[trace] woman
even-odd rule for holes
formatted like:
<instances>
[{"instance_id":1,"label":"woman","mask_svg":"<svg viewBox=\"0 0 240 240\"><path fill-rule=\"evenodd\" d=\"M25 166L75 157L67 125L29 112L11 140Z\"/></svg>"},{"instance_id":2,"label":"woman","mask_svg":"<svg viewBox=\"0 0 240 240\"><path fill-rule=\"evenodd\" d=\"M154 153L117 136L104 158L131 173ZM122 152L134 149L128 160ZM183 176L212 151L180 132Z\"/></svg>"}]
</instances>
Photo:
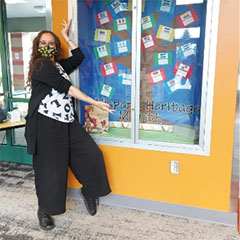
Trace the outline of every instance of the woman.
<instances>
[{"instance_id":1,"label":"woman","mask_svg":"<svg viewBox=\"0 0 240 240\"><path fill-rule=\"evenodd\" d=\"M68 23L63 20L61 33L64 39L68 44L72 52L72 56L66 59L61 59L61 51L59 38L52 31L41 31L33 41L33 46L29 69L28 84L32 87L32 92L29 104L29 110L26 120L25 136L27 141L27 152L33 155L33 166L35 174L35 182L36 192L38 199L38 216L40 227L46 230L50 230L55 226L51 215L57 215L65 212L66 193L68 166L70 167L74 175L83 186L80 192L89 213L92 215L96 215L96 201L99 196L104 196L111 192L107 177L103 158L100 150L92 139L79 123L77 116L74 110L72 97L96 106L103 110L113 113L108 104L96 101L82 93L79 89L71 85L68 75L83 61L84 55L74 42L68 36L71 20Z\"/></svg>"}]
</instances>

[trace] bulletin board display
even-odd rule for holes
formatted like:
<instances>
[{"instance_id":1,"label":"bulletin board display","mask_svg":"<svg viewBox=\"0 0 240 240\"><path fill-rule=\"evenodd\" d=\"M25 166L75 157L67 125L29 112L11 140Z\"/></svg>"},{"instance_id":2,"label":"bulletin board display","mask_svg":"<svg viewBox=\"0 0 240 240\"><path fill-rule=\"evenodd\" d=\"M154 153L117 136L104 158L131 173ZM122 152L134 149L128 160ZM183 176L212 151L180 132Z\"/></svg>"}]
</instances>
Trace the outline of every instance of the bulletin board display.
<instances>
[{"instance_id":1,"label":"bulletin board display","mask_svg":"<svg viewBox=\"0 0 240 240\"><path fill-rule=\"evenodd\" d=\"M197 4L180 5L176 0L142 0L141 39L137 40L141 42L141 66L137 69L140 73L139 130L140 139L197 144L199 135L202 83L206 17L206 9L207 1L203 1ZM131 120L131 88L133 79L131 57L134 50L131 45L132 39L132 14L132 2L125 0L78 0L78 21L79 45L85 56L79 70L80 87L83 92L95 99L109 103L111 108L116 110L114 114L109 116L109 129L105 136L110 136L130 138ZM81 121L84 126L84 118L85 104L81 103Z\"/></svg>"}]
</instances>

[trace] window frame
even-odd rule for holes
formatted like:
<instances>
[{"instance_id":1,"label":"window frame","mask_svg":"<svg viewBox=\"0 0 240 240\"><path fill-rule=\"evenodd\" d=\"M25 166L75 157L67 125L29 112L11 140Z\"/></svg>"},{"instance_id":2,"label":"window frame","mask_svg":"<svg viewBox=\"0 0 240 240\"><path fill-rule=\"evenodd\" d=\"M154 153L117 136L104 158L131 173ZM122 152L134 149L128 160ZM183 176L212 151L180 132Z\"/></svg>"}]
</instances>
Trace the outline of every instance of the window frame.
<instances>
[{"instance_id":1,"label":"window frame","mask_svg":"<svg viewBox=\"0 0 240 240\"><path fill-rule=\"evenodd\" d=\"M219 15L220 1L214 0L208 0L207 5L206 26L205 30L203 71L200 115L199 144L188 144L143 140L139 139L139 133L140 91L140 72L141 48L140 41L136 40L141 38L141 15L142 1L132 0L132 19L136 19L136 21L132 21L132 37L131 41L132 47L132 77L133 75L131 94L131 127L131 139L112 137L94 135L92 136L97 144L110 146L161 151L208 156L210 155L211 136L214 89L215 75L216 57ZM70 0L68 3L68 16L73 19L73 27L70 33L72 38L78 43L77 0ZM79 70L76 70L71 77L72 81L75 86L79 87ZM77 109L79 109L79 102L77 105Z\"/></svg>"}]
</instances>

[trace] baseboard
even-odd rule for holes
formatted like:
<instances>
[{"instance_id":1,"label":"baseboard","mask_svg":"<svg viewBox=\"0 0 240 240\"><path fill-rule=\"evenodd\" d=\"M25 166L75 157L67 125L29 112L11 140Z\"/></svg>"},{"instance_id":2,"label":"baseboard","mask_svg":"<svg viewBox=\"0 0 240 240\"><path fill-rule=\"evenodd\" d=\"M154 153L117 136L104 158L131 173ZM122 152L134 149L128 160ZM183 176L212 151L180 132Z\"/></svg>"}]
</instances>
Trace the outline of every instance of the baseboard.
<instances>
[{"instance_id":1,"label":"baseboard","mask_svg":"<svg viewBox=\"0 0 240 240\"><path fill-rule=\"evenodd\" d=\"M109 194L108 196L100 198L100 204L104 204L132 209L141 210L161 214L172 216L194 219L202 221L220 224L233 226L237 226L237 213L219 211L194 207L176 204L161 202L150 200L137 198L113 194ZM79 193L79 189L72 188L68 188L68 198L78 199L80 198Z\"/></svg>"}]
</instances>

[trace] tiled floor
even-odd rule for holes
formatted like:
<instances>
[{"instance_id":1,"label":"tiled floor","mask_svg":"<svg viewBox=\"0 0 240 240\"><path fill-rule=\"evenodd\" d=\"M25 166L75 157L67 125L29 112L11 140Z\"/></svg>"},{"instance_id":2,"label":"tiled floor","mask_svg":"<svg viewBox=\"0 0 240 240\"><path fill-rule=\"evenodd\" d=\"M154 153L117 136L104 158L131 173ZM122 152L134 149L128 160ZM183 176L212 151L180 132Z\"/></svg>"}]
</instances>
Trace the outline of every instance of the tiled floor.
<instances>
[{"instance_id":1,"label":"tiled floor","mask_svg":"<svg viewBox=\"0 0 240 240\"><path fill-rule=\"evenodd\" d=\"M63 240L111 240L115 239L122 240L198 240L231 240L240 239L236 227L213 224L199 221L173 217L152 213L104 205L100 205L97 214L93 217L88 214L81 200L74 200L68 199L67 204L67 210L65 214L54 217L56 226L53 230L47 232L40 229L36 218L37 202L34 186L34 174L31 166L12 163L0 162L0 239L7 240L38 240L42 239Z\"/></svg>"}]
</instances>

